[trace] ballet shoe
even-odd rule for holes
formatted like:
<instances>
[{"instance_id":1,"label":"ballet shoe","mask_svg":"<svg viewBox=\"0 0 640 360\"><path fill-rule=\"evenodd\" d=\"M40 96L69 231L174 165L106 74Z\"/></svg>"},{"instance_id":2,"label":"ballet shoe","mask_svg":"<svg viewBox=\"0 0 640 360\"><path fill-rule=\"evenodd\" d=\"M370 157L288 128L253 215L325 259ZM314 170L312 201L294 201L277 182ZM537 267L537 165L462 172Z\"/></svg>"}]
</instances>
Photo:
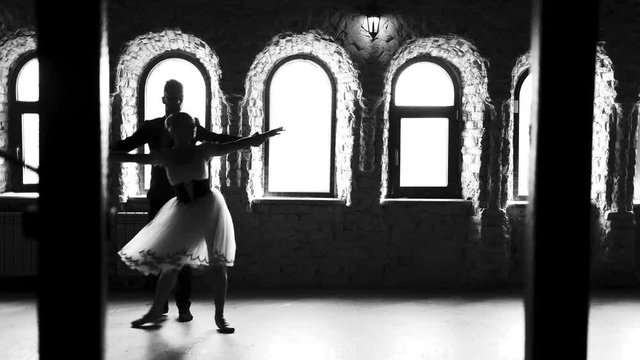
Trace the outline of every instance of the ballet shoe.
<instances>
[{"instance_id":1,"label":"ballet shoe","mask_svg":"<svg viewBox=\"0 0 640 360\"><path fill-rule=\"evenodd\" d=\"M156 323L166 318L166 315L160 313L156 313L148 312L140 318L135 320L131 322L131 326L135 328L137 327L141 327L143 325L147 323Z\"/></svg>"},{"instance_id":2,"label":"ballet shoe","mask_svg":"<svg viewBox=\"0 0 640 360\"><path fill-rule=\"evenodd\" d=\"M219 333L230 334L235 332L235 328L229 326L227 322L224 318L224 317L215 316L214 319L216 324L218 328L218 330L217 330Z\"/></svg>"},{"instance_id":3,"label":"ballet shoe","mask_svg":"<svg viewBox=\"0 0 640 360\"><path fill-rule=\"evenodd\" d=\"M192 320L193 318L192 314L187 309L187 311L179 313L178 320L180 322L188 322Z\"/></svg>"}]
</instances>

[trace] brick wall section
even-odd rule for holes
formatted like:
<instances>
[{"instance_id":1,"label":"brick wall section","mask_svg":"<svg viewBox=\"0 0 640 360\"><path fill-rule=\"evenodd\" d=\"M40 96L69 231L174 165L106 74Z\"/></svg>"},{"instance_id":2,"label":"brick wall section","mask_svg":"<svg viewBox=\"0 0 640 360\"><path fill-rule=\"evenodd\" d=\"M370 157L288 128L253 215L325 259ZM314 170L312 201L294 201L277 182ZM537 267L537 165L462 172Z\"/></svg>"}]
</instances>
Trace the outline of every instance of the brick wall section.
<instances>
[{"instance_id":1,"label":"brick wall section","mask_svg":"<svg viewBox=\"0 0 640 360\"><path fill-rule=\"evenodd\" d=\"M598 271L597 281L612 284L635 283L635 247L635 217L633 213L632 196L632 189L627 188L633 177L633 170L629 171L629 157L633 150L631 139L636 136L632 131L635 121L635 104L626 103L613 105L611 129L612 145L610 149L610 171L611 203L610 210L604 212L604 218L603 234L596 248L596 264Z\"/></svg>"},{"instance_id":2,"label":"brick wall section","mask_svg":"<svg viewBox=\"0 0 640 360\"><path fill-rule=\"evenodd\" d=\"M529 49L530 3L523 1L472 4L462 0L435 0L426 4L408 0L385 4L382 29L378 39L372 42L360 28L363 18L357 7L362 5L360 1L320 2L310 0L297 2L214 0L197 0L182 2L160 0L154 3L134 2L112 2L109 7L111 78L114 91L119 91L116 74L123 47L141 34L161 34L167 26L180 26L183 32L195 35L220 55L220 67L224 75L219 85L230 97L228 110L221 110L221 118L230 110L230 122L221 119L221 128L233 134L246 133L248 114L239 118L245 82L249 68L271 38L283 32L304 33L319 28L345 50L359 72L364 104L362 119L358 114L360 104L355 100L354 149L360 154L352 156L352 172L351 206L312 204L256 204L251 212L247 212L246 193L240 179L248 179L248 159L229 160L229 172L220 172L230 186L222 189L233 215L238 237L238 263L230 273L231 285L338 284L353 286L364 284L407 284L463 284L471 275L473 245L482 223L477 206L468 211L451 203L437 204L396 203L380 206L383 151L383 127L385 119L386 71L400 48L417 39L428 39L440 34L454 34L475 44L484 58L492 60L482 81L488 81L488 92L496 99L508 99L514 78L513 60ZM640 27L632 20L640 15L637 6L621 0L607 0L602 3L601 38L607 41L607 50L616 66L618 102L631 103L637 100L640 69L638 57L631 56L629 42L640 37ZM491 175L482 161L490 154L483 101L476 101L480 106L465 117L465 121L479 122L485 130L479 137L480 165L475 180L478 188L469 190L481 209L486 200ZM524 208L507 207L511 236L511 269L508 279L520 281ZM17 15L11 9L23 14L28 2L7 0L0 12L0 32L14 31L17 23L34 23L33 17ZM505 206L504 195L511 195L511 176L501 175L501 209ZM609 155L599 153L600 174L610 174ZM600 114L600 129L593 134L606 134L611 118ZM604 205L613 193L604 180L605 195L597 198ZM507 152L510 161L500 163L503 173L511 171L512 156ZM602 137L599 141L609 153L610 137ZM114 115L114 137L123 135ZM513 129L507 126L505 138L511 139ZM503 140L503 149L509 149L511 142ZM114 112L125 113L116 109L118 105L114 96ZM593 219L602 219L599 210ZM501 106L498 117L506 114ZM146 215L139 215L142 224Z\"/></svg>"},{"instance_id":3,"label":"brick wall section","mask_svg":"<svg viewBox=\"0 0 640 360\"><path fill-rule=\"evenodd\" d=\"M604 48L604 42L597 45L594 99L593 136L592 149L592 178L591 197L594 204L592 222L592 240L594 244L594 265L598 272L607 272L602 268L607 245L607 238L616 243L620 242L620 236L627 238L629 216L610 215L610 210L617 208L615 199L628 203L627 174L621 174L616 170L620 167L628 168L629 140L624 138L630 130L628 122L624 120L620 106L615 103L616 95L613 65ZM512 265L512 272L521 273L519 257L524 246L524 210L519 206L508 206L507 211L510 222L512 243L511 247L515 261ZM505 144L510 144L513 140L513 114L510 110L515 99L515 86L521 75L530 65L530 54L527 53L518 58L512 72L511 98L509 106L502 109L510 112ZM506 189L506 199L513 200L513 172L512 165L514 160L511 146L503 146L503 157L506 153L510 162L502 165L502 172L508 174L508 179L505 183ZM613 229L622 229L622 235L608 235ZM502 207L507 204L503 198Z\"/></svg>"},{"instance_id":4,"label":"brick wall section","mask_svg":"<svg viewBox=\"0 0 640 360\"><path fill-rule=\"evenodd\" d=\"M232 206L238 244L236 264L229 272L230 287L331 286L413 287L417 286L448 287L460 287L465 285L468 278L465 261L466 243L474 210L470 202L455 203L413 204L394 203L385 205L373 214L334 204L253 204L253 212L239 211ZM119 213L108 250L113 253L127 241L146 221L146 213ZM141 276L122 267L115 254L108 262L111 277L115 286L142 286L142 281L126 279ZM200 281L201 275L197 273L195 286L210 287Z\"/></svg>"},{"instance_id":5,"label":"brick wall section","mask_svg":"<svg viewBox=\"0 0 640 360\"><path fill-rule=\"evenodd\" d=\"M139 93L139 83L143 72L151 60L158 56L170 51L179 50L191 55L204 66L211 80L211 130L219 133L226 132L228 124L227 105L219 84L221 73L218 57L204 41L192 35L184 33L179 30L166 29L160 32L147 33L139 36L125 44L118 61L115 78L115 88L121 99L121 122L119 132L121 138L129 136L138 128L138 115L137 108ZM121 195L124 199L136 195L140 192L138 171L139 165L131 163L123 163L121 167L122 178ZM220 177L226 178L226 174L221 171L221 158L217 157L211 161L212 167L212 177L214 185L220 186Z\"/></svg>"},{"instance_id":6,"label":"brick wall section","mask_svg":"<svg viewBox=\"0 0 640 360\"><path fill-rule=\"evenodd\" d=\"M9 130L9 106L8 102L9 98L9 77L15 67L16 62L21 56L30 51L35 50L36 46L36 40L34 31L29 29L21 29L3 36L0 40L0 150L9 151L9 140L8 136ZM0 157L0 192L8 191L11 187L10 180L10 171L8 162L4 159Z\"/></svg>"},{"instance_id":7,"label":"brick wall section","mask_svg":"<svg viewBox=\"0 0 640 360\"><path fill-rule=\"evenodd\" d=\"M358 105L362 100L362 91L358 77L358 73L348 53L331 38L319 32L310 32L301 34L280 34L270 41L262 52L258 54L248 73L245 83L246 93L242 103L243 133L247 135L257 131L264 131L263 127L265 115L264 93L267 79L276 64L281 60L296 54L308 54L324 62L328 67L336 82L336 138L335 179L337 190L337 198L345 200L348 206L351 202L352 180L352 166L356 130L355 126L358 113ZM250 152L246 152L249 158L247 187L247 194L250 201L263 195L265 190L263 186L264 170L263 172L264 155L261 147L253 147Z\"/></svg>"},{"instance_id":8,"label":"brick wall section","mask_svg":"<svg viewBox=\"0 0 640 360\"><path fill-rule=\"evenodd\" d=\"M484 114L484 123L490 135L483 145L490 150L482 152L484 157L489 159L482 162L488 163L487 170L489 181L488 196L486 207L480 209L480 221L478 229L480 235L469 239L468 265L471 278L477 282L499 284L505 281L509 273L510 250L510 225L505 210L500 205L502 179L501 168L502 157L500 155L503 144L504 132L503 119L497 112L491 104L487 104Z\"/></svg>"},{"instance_id":9,"label":"brick wall section","mask_svg":"<svg viewBox=\"0 0 640 360\"><path fill-rule=\"evenodd\" d=\"M359 149L360 156L351 155L351 206L337 205L274 203L254 203L248 213L244 182L238 189L234 187L222 189L236 225L239 261L229 275L232 286L338 285L351 286L417 286L423 284L448 287L463 287L469 278L467 265L468 239L479 235L480 220L473 216L474 210L470 202L460 204L444 202L432 204L398 203L380 206L380 163L382 124L385 109L382 105L384 72L396 51L407 39L417 36L416 22L406 17L390 15L378 39L372 43L360 27L363 17L337 8L320 8L317 13L306 12L301 18L295 7L276 10L260 3L261 16L245 14L237 18L249 25L242 41L229 41L239 35L224 36L225 26L201 28L194 32L202 35L221 57L223 72L222 86L230 95L239 93L238 85L244 77L245 92L249 91L245 76L257 59L255 55L268 48L264 35L289 29L295 34L308 33L308 28L320 29L334 39L336 45L345 49L355 68L361 71L357 80L362 82L363 104L356 98L353 102L354 151ZM229 104L234 108L232 115L240 114L242 120L232 120L229 125L242 124L242 134L250 134L248 107L242 102L249 97L232 95ZM243 152L239 164L242 182L248 181L252 158ZM478 122L483 123L482 112L484 108L479 108ZM133 33L142 27L132 24ZM164 17L161 12L155 21ZM116 36L124 37L117 29Z\"/></svg>"},{"instance_id":10,"label":"brick wall section","mask_svg":"<svg viewBox=\"0 0 640 360\"><path fill-rule=\"evenodd\" d=\"M597 48L594 102L594 113L592 163L592 178L591 197L603 212L611 205L611 200L607 201L607 197L611 197L612 191L607 189L607 185L611 171L609 153L611 145L610 136L611 117L615 110L614 106L616 94L613 66L611 60L604 49L604 44L600 43ZM513 108L516 84L523 72L530 67L530 53L526 53L518 58L511 74L511 94L509 110ZM503 172L508 173L508 181L506 181L504 192L509 200L513 199L513 164L515 160L510 146L503 146L503 152L508 155L509 162L503 164ZM510 112L505 145L512 144L514 131L513 124L514 120L512 111Z\"/></svg>"},{"instance_id":11,"label":"brick wall section","mask_svg":"<svg viewBox=\"0 0 640 360\"><path fill-rule=\"evenodd\" d=\"M410 59L423 55L428 55L442 59L453 65L458 71L461 77L462 97L462 107L461 111L462 121L461 131L462 145L462 162L461 181L463 198L472 200L477 206L482 188L480 175L482 147L481 142L484 134L483 115L485 108L485 103L489 101L489 96L487 88L486 60L479 54L476 48L471 42L456 36L445 36L417 39L411 40L401 47L391 61L385 74L384 107L384 120L382 133L381 180L381 199L388 197L388 175L389 109L391 97L391 82L399 67Z\"/></svg>"},{"instance_id":12,"label":"brick wall section","mask_svg":"<svg viewBox=\"0 0 640 360\"><path fill-rule=\"evenodd\" d=\"M604 49L604 44L600 43L597 48L594 105L592 165L592 188L591 193L592 199L603 213L612 206L613 186L611 175L614 169L611 163L613 153L615 149L615 136L611 137L611 131L615 132L614 126L619 112L615 104L616 96L614 73L611 60Z\"/></svg>"}]
</instances>

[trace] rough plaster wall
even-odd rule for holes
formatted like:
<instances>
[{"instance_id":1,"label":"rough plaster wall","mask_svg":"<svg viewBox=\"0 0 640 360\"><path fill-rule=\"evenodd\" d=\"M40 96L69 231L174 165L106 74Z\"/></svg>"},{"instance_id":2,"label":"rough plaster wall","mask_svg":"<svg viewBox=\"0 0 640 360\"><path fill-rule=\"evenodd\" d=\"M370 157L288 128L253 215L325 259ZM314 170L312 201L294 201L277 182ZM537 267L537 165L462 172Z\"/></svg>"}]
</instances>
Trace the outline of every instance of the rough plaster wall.
<instances>
[{"instance_id":1,"label":"rough plaster wall","mask_svg":"<svg viewBox=\"0 0 640 360\"><path fill-rule=\"evenodd\" d=\"M191 55L204 66L210 78L211 90L211 130L219 133L226 132L228 122L225 99L219 85L221 74L218 57L204 41L192 35L184 33L179 30L166 29L160 32L141 35L132 40L125 45L119 58L115 78L116 92L121 96L121 118L120 137L124 138L134 133L138 126L138 119L137 106L139 95L139 81L145 68L152 59L167 52L179 50ZM136 195L140 192L138 164L125 163L121 165L122 178L122 187L121 194L124 199ZM220 186L221 167L221 158L217 157L212 160L212 179L215 186Z\"/></svg>"}]
</instances>

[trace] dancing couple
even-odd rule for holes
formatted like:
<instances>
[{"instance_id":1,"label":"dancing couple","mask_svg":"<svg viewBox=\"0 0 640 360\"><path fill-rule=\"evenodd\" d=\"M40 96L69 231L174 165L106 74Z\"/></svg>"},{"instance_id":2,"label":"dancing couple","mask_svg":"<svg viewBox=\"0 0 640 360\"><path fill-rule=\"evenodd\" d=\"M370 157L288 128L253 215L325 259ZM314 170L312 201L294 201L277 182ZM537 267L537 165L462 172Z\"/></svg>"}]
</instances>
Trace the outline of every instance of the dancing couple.
<instances>
[{"instance_id":1,"label":"dancing couple","mask_svg":"<svg viewBox=\"0 0 640 360\"><path fill-rule=\"evenodd\" d=\"M135 327L160 321L168 310L168 298L177 281L176 300L179 310L179 321L189 321L193 318L189 310L190 302L190 268L207 268L214 288L215 320L219 332L233 334L234 330L223 317L227 286L227 267L234 265L236 246L232 219L222 194L209 185L208 161L213 157L223 155L253 146L260 146L270 138L279 134L282 128L241 138L211 133L202 128L188 113L180 112L182 101L182 85L174 80L169 80L165 86L164 101L166 113L164 117L148 121L130 137L117 143L110 153L111 160L155 165L148 197L150 205L150 220L144 228L117 253L128 266L145 274L159 275L152 306L146 314L131 323ZM171 188L174 196L167 200L160 207L153 197L162 176ZM150 144L150 154L131 154L127 152L145 143Z\"/></svg>"}]
</instances>

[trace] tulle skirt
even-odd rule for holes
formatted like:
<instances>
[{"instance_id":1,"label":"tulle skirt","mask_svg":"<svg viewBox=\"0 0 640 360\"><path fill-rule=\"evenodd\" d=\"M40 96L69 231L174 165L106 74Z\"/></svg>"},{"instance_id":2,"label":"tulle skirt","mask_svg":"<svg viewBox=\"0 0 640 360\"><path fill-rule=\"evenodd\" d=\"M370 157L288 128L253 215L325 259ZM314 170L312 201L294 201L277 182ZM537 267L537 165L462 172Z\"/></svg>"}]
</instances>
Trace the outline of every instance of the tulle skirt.
<instances>
[{"instance_id":1,"label":"tulle skirt","mask_svg":"<svg viewBox=\"0 0 640 360\"><path fill-rule=\"evenodd\" d=\"M194 268L202 268L212 265L220 265L233 266L236 248L234 231L232 219L222 195L215 187L211 193L199 197L188 203L181 202L175 197L168 201L160 210L153 220L137 233L118 253L124 263L131 268L146 274L157 274L169 269L179 269L183 266L190 266Z\"/></svg>"}]
</instances>

